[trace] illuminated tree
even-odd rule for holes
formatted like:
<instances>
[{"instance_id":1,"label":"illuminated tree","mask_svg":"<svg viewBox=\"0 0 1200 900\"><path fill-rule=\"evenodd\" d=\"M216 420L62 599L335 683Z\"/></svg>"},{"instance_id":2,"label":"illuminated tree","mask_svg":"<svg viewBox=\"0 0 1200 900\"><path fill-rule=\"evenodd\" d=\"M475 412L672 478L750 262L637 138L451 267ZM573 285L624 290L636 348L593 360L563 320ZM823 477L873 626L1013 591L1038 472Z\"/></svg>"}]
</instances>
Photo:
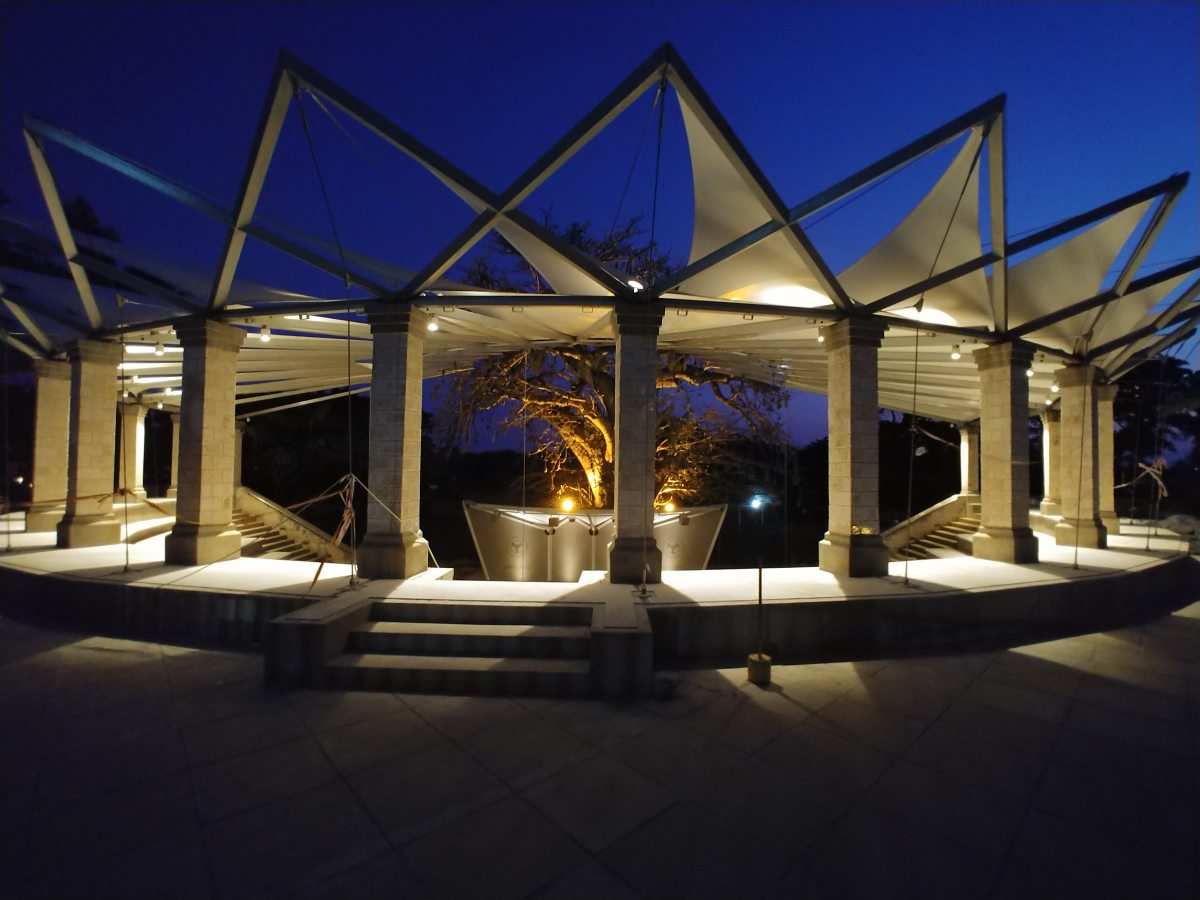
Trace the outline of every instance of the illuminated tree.
<instances>
[{"instance_id":1,"label":"illuminated tree","mask_svg":"<svg viewBox=\"0 0 1200 900\"><path fill-rule=\"evenodd\" d=\"M585 506L602 507L609 504L615 441L615 352L611 346L581 344L509 352L477 360L471 368L448 377L442 386L443 438L447 443L463 442L488 415L503 428L529 428L533 436L533 452L542 458L554 491L571 495ZM774 442L781 436L776 414L786 401L786 392L778 386L756 382L717 370L695 356L666 352L659 354L658 393L658 438L656 450L657 502L701 499L712 486L738 469L741 449L747 434ZM671 269L669 258L650 243L637 243L639 221L636 217L603 239L594 237L587 222L556 230L559 235L628 277L650 283ZM478 258L457 276L461 279L490 289L541 292L547 289L536 272L506 242L496 241L494 258Z\"/></svg>"}]
</instances>

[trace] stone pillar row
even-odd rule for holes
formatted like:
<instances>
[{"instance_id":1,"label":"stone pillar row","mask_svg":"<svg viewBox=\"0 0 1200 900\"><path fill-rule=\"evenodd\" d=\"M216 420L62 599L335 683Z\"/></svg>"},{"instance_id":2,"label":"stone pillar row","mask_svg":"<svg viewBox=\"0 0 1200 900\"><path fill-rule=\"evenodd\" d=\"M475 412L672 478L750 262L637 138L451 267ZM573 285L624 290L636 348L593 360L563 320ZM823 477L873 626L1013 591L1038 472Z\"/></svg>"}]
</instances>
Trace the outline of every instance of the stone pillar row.
<instances>
[{"instance_id":1,"label":"stone pillar row","mask_svg":"<svg viewBox=\"0 0 1200 900\"><path fill-rule=\"evenodd\" d=\"M36 361L37 399L34 441L35 479L28 528L36 531L57 522L59 547L89 546L119 541L120 525L112 511L113 457L118 456L121 485L143 497L144 407L122 404L120 449L112 425L115 375L122 356L119 344L80 339L68 345L68 362ZM184 350L182 412L172 415L171 493L177 496L177 521L166 542L166 562L193 565L237 557L242 537L232 525L233 494L239 481L240 441L235 422L236 364L244 330L201 318L182 322L175 329ZM404 308L368 316L374 342L370 445L371 501L359 561L364 576L404 579L428 569L430 552L420 529L421 433L424 329L418 312ZM886 326L877 319L850 318L823 328L828 371L829 447L829 528L819 547L820 569L849 577L887 575L888 555L879 532L878 352ZM961 426L962 493L980 504L980 528L972 538L973 553L982 558L1020 563L1037 561L1037 542L1029 526L1028 368L1033 352L1023 345L1004 343L974 351L981 389L981 419ZM657 417L656 386L661 308L619 301L616 307L616 385L615 534L609 557L610 580L619 584L660 582L663 558L653 534L654 454ZM1117 388L1100 384L1095 366L1071 365L1059 370L1060 404L1042 413L1045 484L1041 512L1062 517L1055 531L1057 543L1101 548L1118 526L1113 501L1113 404Z\"/></svg>"}]
</instances>

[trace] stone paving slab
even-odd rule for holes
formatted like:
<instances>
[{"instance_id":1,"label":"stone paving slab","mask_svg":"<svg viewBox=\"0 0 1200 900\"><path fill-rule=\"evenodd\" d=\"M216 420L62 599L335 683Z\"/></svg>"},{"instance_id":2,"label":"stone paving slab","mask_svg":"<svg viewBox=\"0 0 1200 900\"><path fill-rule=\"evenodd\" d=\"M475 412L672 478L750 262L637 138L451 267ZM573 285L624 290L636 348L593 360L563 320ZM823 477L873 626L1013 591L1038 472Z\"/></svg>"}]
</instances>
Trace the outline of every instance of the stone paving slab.
<instances>
[{"instance_id":1,"label":"stone paving slab","mask_svg":"<svg viewBox=\"0 0 1200 900\"><path fill-rule=\"evenodd\" d=\"M261 685L261 657L252 654L97 637L0 618L0 877L4 895L24 898L167 897L645 898L759 896L798 897L1200 897L1200 602L1144 625L981 654L776 667L768 689L749 685L743 669L680 672L675 699L624 703L272 690Z\"/></svg>"}]
</instances>

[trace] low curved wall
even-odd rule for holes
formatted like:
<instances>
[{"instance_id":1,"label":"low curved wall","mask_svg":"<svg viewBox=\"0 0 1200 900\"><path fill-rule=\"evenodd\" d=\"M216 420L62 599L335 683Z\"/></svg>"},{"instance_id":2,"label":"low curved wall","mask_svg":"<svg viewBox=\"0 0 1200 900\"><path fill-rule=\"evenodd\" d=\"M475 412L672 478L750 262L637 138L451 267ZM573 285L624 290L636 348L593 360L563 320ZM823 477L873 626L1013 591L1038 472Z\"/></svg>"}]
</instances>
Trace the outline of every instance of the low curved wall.
<instances>
[{"instance_id":1,"label":"low curved wall","mask_svg":"<svg viewBox=\"0 0 1200 900\"><path fill-rule=\"evenodd\" d=\"M149 639L176 638L242 646L261 644L270 620L312 603L313 597L287 594L261 594L200 590L162 585L139 585L107 580L90 580L78 577L30 572L0 565L0 613L97 633Z\"/></svg>"},{"instance_id":2,"label":"low curved wall","mask_svg":"<svg viewBox=\"0 0 1200 900\"><path fill-rule=\"evenodd\" d=\"M1200 559L1182 555L1124 571L1058 582L965 591L919 592L897 596L768 603L763 607L767 651L780 663L948 652L1030 642L1064 634L1099 631L1140 621L1182 607L1200 598ZM741 665L758 644L758 608L757 604L679 604L649 607L656 666L689 665Z\"/></svg>"}]
</instances>

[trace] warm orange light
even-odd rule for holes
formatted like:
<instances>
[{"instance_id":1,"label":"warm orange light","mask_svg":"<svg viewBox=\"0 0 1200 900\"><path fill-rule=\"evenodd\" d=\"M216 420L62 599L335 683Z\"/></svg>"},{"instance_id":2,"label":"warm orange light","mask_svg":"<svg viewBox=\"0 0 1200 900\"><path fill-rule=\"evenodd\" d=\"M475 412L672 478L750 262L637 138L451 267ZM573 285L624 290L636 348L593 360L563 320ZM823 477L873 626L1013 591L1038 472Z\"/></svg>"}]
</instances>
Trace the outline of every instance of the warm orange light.
<instances>
[{"instance_id":1,"label":"warm orange light","mask_svg":"<svg viewBox=\"0 0 1200 900\"><path fill-rule=\"evenodd\" d=\"M569 513L575 508L575 501L568 497L562 500L560 504L561 511Z\"/></svg>"},{"instance_id":2,"label":"warm orange light","mask_svg":"<svg viewBox=\"0 0 1200 900\"><path fill-rule=\"evenodd\" d=\"M667 513L674 512L675 508L675 503L667 501L663 506L663 511Z\"/></svg>"}]
</instances>

